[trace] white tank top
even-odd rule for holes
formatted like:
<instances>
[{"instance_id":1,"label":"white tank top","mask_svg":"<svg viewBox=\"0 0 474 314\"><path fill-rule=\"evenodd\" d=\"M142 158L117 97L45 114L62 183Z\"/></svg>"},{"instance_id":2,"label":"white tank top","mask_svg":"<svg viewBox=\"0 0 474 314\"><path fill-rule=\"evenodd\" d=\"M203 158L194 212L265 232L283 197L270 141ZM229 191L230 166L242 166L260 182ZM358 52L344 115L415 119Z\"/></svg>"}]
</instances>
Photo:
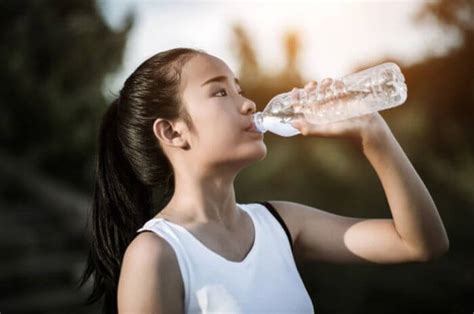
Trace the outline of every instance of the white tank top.
<instances>
[{"instance_id":1,"label":"white tank top","mask_svg":"<svg viewBox=\"0 0 474 314\"><path fill-rule=\"evenodd\" d=\"M314 313L313 305L296 266L291 247L291 237L283 221L269 204L251 203L237 205L248 213L252 219L255 231L255 238L253 246L243 261L237 262L231 261L218 254L207 247L185 228L162 218L153 218L145 223L137 232L148 230L154 232L169 242L176 254L184 285L185 293L185 313Z\"/></svg>"}]
</instances>

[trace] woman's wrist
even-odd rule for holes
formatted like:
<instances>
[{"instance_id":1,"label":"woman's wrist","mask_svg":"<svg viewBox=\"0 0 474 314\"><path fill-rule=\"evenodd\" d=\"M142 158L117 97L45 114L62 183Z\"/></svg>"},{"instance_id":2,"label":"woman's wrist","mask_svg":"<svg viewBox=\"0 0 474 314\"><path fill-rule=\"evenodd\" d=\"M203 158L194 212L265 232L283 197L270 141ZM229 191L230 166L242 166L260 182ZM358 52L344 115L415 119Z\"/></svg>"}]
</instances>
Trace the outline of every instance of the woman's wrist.
<instances>
[{"instance_id":1,"label":"woman's wrist","mask_svg":"<svg viewBox=\"0 0 474 314\"><path fill-rule=\"evenodd\" d=\"M385 120L379 115L374 115L371 122L367 128L362 131L361 142L361 148L364 153L376 152L378 151L385 150L387 143L388 145L392 135L389 127Z\"/></svg>"}]
</instances>

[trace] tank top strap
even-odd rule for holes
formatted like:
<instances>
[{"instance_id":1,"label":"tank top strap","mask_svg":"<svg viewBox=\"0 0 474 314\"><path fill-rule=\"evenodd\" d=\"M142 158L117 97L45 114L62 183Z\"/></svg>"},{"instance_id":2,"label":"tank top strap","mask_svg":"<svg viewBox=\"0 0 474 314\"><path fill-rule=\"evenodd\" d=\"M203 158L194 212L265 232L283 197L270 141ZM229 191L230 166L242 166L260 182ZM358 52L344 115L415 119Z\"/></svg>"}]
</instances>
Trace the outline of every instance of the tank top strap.
<instances>
[{"instance_id":1,"label":"tank top strap","mask_svg":"<svg viewBox=\"0 0 474 314\"><path fill-rule=\"evenodd\" d=\"M258 220L263 229L266 229L267 231L265 235L268 241L277 241L279 247L284 251L289 254L284 255L290 256L292 260L294 260L293 251L292 238L288 228L284 221L275 209L270 203L266 202L257 202L245 204L251 211Z\"/></svg>"},{"instance_id":2,"label":"tank top strap","mask_svg":"<svg viewBox=\"0 0 474 314\"><path fill-rule=\"evenodd\" d=\"M270 213L274 216L277 221L278 221L285 232L288 238L288 239L292 252L294 252L292 237L290 232L286 224L283 219L276 210L273 205L271 205L268 201L264 201L262 202L257 202L260 204L266 207Z\"/></svg>"}]
</instances>

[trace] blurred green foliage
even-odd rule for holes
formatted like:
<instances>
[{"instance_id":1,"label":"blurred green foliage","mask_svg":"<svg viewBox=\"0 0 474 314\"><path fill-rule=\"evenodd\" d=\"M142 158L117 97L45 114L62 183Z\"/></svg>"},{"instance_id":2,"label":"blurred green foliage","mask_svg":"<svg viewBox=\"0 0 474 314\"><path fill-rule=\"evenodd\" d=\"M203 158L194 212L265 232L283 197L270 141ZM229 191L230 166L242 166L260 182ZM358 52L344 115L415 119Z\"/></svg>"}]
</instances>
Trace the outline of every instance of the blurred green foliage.
<instances>
[{"instance_id":1,"label":"blurred green foliage","mask_svg":"<svg viewBox=\"0 0 474 314\"><path fill-rule=\"evenodd\" d=\"M102 89L104 78L109 74L117 70L121 64L128 31L133 24L130 18L123 30L115 32L106 25L93 0L40 0L22 1L0 1L1 20L0 71L2 78L0 89L0 139L3 150L57 178L70 182L82 188L91 183L91 172L95 149L95 141L99 119L106 105Z\"/></svg>"},{"instance_id":2,"label":"blurred green foliage","mask_svg":"<svg viewBox=\"0 0 474 314\"><path fill-rule=\"evenodd\" d=\"M75 289L80 271L82 271L87 251L85 218L92 185L99 120L107 106L103 91L104 79L119 69L122 63L124 48L133 20L128 18L122 30L114 31L105 22L94 0L0 0L0 74L2 79L0 90L0 311L15 313L73 313L85 298L85 293ZM95 313L93 307L85 312Z\"/></svg>"}]
</instances>

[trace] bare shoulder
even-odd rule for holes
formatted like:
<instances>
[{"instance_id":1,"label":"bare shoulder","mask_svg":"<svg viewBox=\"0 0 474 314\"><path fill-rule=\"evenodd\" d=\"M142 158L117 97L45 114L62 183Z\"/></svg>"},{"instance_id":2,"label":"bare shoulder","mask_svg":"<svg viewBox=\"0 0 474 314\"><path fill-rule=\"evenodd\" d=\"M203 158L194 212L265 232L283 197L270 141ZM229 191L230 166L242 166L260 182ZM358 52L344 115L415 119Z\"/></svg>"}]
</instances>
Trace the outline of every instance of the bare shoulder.
<instances>
[{"instance_id":1,"label":"bare shoulder","mask_svg":"<svg viewBox=\"0 0 474 314\"><path fill-rule=\"evenodd\" d=\"M318 216L322 218L330 216L334 217L338 215L310 206L294 202L281 200L272 200L268 201L275 209L285 221L287 223L292 227L295 234L294 241L301 230L306 219L311 217ZM349 216L345 218L351 219Z\"/></svg>"},{"instance_id":2,"label":"bare shoulder","mask_svg":"<svg viewBox=\"0 0 474 314\"><path fill-rule=\"evenodd\" d=\"M150 231L145 231L138 234L126 249L122 262L117 295L119 312L142 312L165 313L182 313L184 310L184 285L176 255L171 245L164 239L160 236Z\"/></svg>"},{"instance_id":3,"label":"bare shoulder","mask_svg":"<svg viewBox=\"0 0 474 314\"><path fill-rule=\"evenodd\" d=\"M299 235L302 228L302 225L305 220L305 216L311 209L306 206L301 204L288 201L278 200L272 200L268 201L275 209L284 221L290 232L292 239L293 243L293 247L295 247L297 243L297 239ZM297 251L295 251L295 258L300 259L301 257L299 256Z\"/></svg>"},{"instance_id":4,"label":"bare shoulder","mask_svg":"<svg viewBox=\"0 0 474 314\"><path fill-rule=\"evenodd\" d=\"M123 262L123 266L125 266L125 262L130 262L126 265L138 263L142 266L148 266L146 265L154 266L163 265L170 266L176 262L176 266L178 266L174 250L170 244L165 239L153 232L149 231L144 231L137 235L128 246L125 252Z\"/></svg>"}]
</instances>

